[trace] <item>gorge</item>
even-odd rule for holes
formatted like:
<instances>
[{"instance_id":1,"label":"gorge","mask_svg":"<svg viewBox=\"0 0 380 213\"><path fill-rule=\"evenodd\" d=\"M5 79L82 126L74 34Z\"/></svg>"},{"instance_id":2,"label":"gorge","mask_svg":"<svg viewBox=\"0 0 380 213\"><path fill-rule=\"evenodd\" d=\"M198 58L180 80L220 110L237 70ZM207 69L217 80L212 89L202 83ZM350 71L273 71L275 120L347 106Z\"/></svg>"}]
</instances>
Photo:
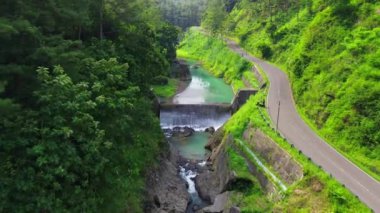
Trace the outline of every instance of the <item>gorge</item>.
<instances>
[{"instance_id":1,"label":"gorge","mask_svg":"<svg viewBox=\"0 0 380 213\"><path fill-rule=\"evenodd\" d=\"M190 200L186 212L194 212L207 205L199 196L194 181L195 177L202 171L205 164L206 156L207 152L205 146L215 130L219 129L228 119L231 115L230 108L225 106L231 103L233 99L233 92L231 87L223 82L223 80L214 77L201 67L193 62L188 63L192 79L187 88L180 93L175 95L172 101L176 106L171 106L161 104L160 115L160 120L161 126L168 140L173 148L173 152L178 152L180 158L178 167L182 178L187 184Z\"/></svg>"}]
</instances>

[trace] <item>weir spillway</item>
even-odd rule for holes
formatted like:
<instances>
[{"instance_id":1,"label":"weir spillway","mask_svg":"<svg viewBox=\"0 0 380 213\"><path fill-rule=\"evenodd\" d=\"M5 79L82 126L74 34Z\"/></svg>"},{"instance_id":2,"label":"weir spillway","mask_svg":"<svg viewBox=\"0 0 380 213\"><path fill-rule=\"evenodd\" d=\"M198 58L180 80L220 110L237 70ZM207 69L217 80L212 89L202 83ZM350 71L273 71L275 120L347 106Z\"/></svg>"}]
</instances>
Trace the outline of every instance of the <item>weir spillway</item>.
<instances>
[{"instance_id":1,"label":"weir spillway","mask_svg":"<svg viewBox=\"0 0 380 213\"><path fill-rule=\"evenodd\" d=\"M161 124L162 128L184 127L186 126L202 132L206 128L211 127L218 128L224 124L228 120L231 115L231 104L191 104L187 105L181 104L160 104L160 116Z\"/></svg>"},{"instance_id":2,"label":"weir spillway","mask_svg":"<svg viewBox=\"0 0 380 213\"><path fill-rule=\"evenodd\" d=\"M213 127L217 129L223 125L229 118L233 114L244 104L245 104L249 97L258 91L250 89L246 89L244 90L239 90L235 96L231 104L221 104L223 103L212 104L208 103L204 104L182 104L164 103L160 103L160 116L161 124L162 128L185 127L185 126L190 127L194 129L203 131L204 129L209 127Z\"/></svg>"}]
</instances>

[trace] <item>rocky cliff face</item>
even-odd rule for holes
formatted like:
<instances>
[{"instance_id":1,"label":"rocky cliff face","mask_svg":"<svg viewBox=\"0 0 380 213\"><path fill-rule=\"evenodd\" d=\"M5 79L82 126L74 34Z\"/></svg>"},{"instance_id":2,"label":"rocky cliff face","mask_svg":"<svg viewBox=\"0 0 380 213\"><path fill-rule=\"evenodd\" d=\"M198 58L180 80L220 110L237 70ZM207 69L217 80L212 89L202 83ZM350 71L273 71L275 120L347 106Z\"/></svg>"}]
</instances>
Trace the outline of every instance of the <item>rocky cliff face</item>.
<instances>
[{"instance_id":1,"label":"rocky cliff face","mask_svg":"<svg viewBox=\"0 0 380 213\"><path fill-rule=\"evenodd\" d=\"M232 136L227 136L227 139L220 145L214 149L211 155L208 160L210 168L197 176L195 182L200 196L205 200L213 203L217 195L222 193L227 190L229 185L234 181L236 177L233 171L230 170L228 164L228 158L226 150L226 144L230 144L232 139L233 140Z\"/></svg>"},{"instance_id":2,"label":"rocky cliff face","mask_svg":"<svg viewBox=\"0 0 380 213\"><path fill-rule=\"evenodd\" d=\"M231 145L233 141L233 137L229 135L224 136L224 131L221 129L219 129L210 140L206 147L212 151L208 159L208 164L209 168L198 176L196 177L195 181L199 195L205 200L213 204L200 210L196 213L208 213L221 212L225 213L236 212L236 213L240 212L238 208L234 206L231 196L233 192L229 191L231 187L237 180L235 172L231 170L229 166L228 159L227 147Z\"/></svg>"},{"instance_id":3,"label":"rocky cliff face","mask_svg":"<svg viewBox=\"0 0 380 213\"><path fill-rule=\"evenodd\" d=\"M172 150L168 156L165 156L160 159L159 167L152 171L147 181L147 187L145 207L145 212L152 213L161 213L166 212L177 213L181 213L185 212L190 198L187 190L185 182L180 177L177 164L178 157L174 151Z\"/></svg>"}]
</instances>

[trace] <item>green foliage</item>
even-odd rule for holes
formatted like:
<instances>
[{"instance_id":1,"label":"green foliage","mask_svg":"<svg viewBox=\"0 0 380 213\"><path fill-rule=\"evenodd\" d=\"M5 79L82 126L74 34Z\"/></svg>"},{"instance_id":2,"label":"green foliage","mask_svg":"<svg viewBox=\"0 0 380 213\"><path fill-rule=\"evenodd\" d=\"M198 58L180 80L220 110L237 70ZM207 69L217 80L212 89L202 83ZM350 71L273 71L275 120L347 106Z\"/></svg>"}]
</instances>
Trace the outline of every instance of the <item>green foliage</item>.
<instances>
[{"instance_id":1,"label":"green foliage","mask_svg":"<svg viewBox=\"0 0 380 213\"><path fill-rule=\"evenodd\" d=\"M224 42L220 40L204 34L196 28L192 28L186 33L185 37L180 44L177 53L179 57L189 58L201 61L206 68L212 72L215 76L224 78L225 81L233 86L234 91L244 87L257 85L253 78L249 77L251 75L243 73L251 72L250 70L252 66L251 63L244 59L234 52L230 50ZM242 80L243 75L248 76L249 80L248 84L252 82L253 85L246 85Z\"/></svg>"},{"instance_id":2,"label":"green foliage","mask_svg":"<svg viewBox=\"0 0 380 213\"><path fill-rule=\"evenodd\" d=\"M7 0L0 6L0 130L0 212L121 212L126 211L143 212L142 198L146 173L164 146L163 139L158 120L151 111L151 85L157 76L168 76L169 65L175 57L178 29L162 21L156 2L152 0L95 0L51 0L42 3L34 0Z\"/></svg>"},{"instance_id":3,"label":"green foliage","mask_svg":"<svg viewBox=\"0 0 380 213\"><path fill-rule=\"evenodd\" d=\"M172 97L176 94L178 85L179 83L177 79L169 79L167 84L165 85L153 85L153 90L154 94L160 97L168 98Z\"/></svg>"},{"instance_id":4,"label":"green foliage","mask_svg":"<svg viewBox=\"0 0 380 213\"><path fill-rule=\"evenodd\" d=\"M266 1L262 0L256 1L242 0L234 8L225 19L219 31L239 39L240 43L250 52L260 57L267 58L280 65L287 70L291 80L295 99L300 111L313 127L332 145L367 172L376 178L380 179L380 148L379 141L380 111L379 72L380 20L378 12L379 3L374 1L351 0L339 1Z\"/></svg>"},{"instance_id":5,"label":"green foliage","mask_svg":"<svg viewBox=\"0 0 380 213\"><path fill-rule=\"evenodd\" d=\"M263 192L256 178L249 172L247 164L244 158L232 148L228 148L229 165L231 169L236 172L237 178L251 181L252 183L248 185L246 183L239 187L240 191L239 189L236 193L236 188L233 189L234 191L232 198L233 202L241 204L242 207L243 205L242 212L267 212L271 210L272 204Z\"/></svg>"},{"instance_id":6,"label":"green foliage","mask_svg":"<svg viewBox=\"0 0 380 213\"><path fill-rule=\"evenodd\" d=\"M0 127L8 131L0 136L0 147L2 159L1 169L2 189L2 211L31 211L36 209L53 210L59 209L63 212L97 211L101 209L109 211L119 211L127 208L125 203L133 200L143 186L141 179L142 168L152 163L155 155L159 150L159 142L162 137L157 120L149 110L149 106L144 99L139 98L139 88L131 85L126 78L128 65L119 64L116 60L102 61L85 61L92 72L91 76L85 81L74 83L61 67L56 67L52 72L45 68L38 68L38 78L41 83L40 89L35 92L40 107L38 111L32 110L26 110L16 114L10 114L1 120ZM147 152L152 155L142 154Z\"/></svg>"},{"instance_id":7,"label":"green foliage","mask_svg":"<svg viewBox=\"0 0 380 213\"><path fill-rule=\"evenodd\" d=\"M225 8L224 0L211 0L207 2L207 9L205 13L204 17L202 21L202 26L210 31L210 32L215 33L219 30L221 29L224 19L227 15Z\"/></svg>"},{"instance_id":8,"label":"green foliage","mask_svg":"<svg viewBox=\"0 0 380 213\"><path fill-rule=\"evenodd\" d=\"M265 99L266 95L266 91L261 91L253 97L249 99L247 103L227 122L224 128L230 134L234 135L235 138L240 138L248 124L263 131L267 135L290 154L296 161L300 163L304 170L304 176L302 180L289 188L282 200L274 201L273 209L281 212L285 212L297 210L296 212L303 212L317 209L324 212L347 211L354 209L359 212L370 212L370 210L363 204L351 193L343 187L334 179L307 159L307 157L301 154L295 149L289 146L289 143L279 136L273 128L269 125L270 119L265 109L259 106ZM242 203L241 207L248 212L258 207L253 203L257 203L256 199L242 196L242 198L247 201ZM240 167L238 174L247 175L243 167L245 163L243 159L233 155L232 165L238 165L233 162L239 162ZM313 188L314 184L322 184L321 192ZM257 189L251 189L257 192Z\"/></svg>"},{"instance_id":9,"label":"green foliage","mask_svg":"<svg viewBox=\"0 0 380 213\"><path fill-rule=\"evenodd\" d=\"M177 41L178 37L179 30L175 27L171 25L167 24L164 25L158 30L157 35L159 41L161 45L166 53L166 57L172 62L176 59L176 50L178 43Z\"/></svg>"},{"instance_id":10,"label":"green foliage","mask_svg":"<svg viewBox=\"0 0 380 213\"><path fill-rule=\"evenodd\" d=\"M164 19L173 24L182 28L182 29L186 29L193 26L200 26L202 16L206 8L207 0L194 0L190 1L186 0L159 0L159 6L163 14Z\"/></svg>"}]
</instances>

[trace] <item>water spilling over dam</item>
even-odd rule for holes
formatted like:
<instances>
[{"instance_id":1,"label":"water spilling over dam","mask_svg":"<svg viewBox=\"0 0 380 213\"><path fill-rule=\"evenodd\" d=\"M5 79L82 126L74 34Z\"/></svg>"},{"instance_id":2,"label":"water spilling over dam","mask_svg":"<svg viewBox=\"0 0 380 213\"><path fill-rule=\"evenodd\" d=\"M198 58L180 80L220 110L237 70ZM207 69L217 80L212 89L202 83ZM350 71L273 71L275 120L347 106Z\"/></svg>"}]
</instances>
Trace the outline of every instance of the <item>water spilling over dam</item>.
<instances>
[{"instance_id":1,"label":"water spilling over dam","mask_svg":"<svg viewBox=\"0 0 380 213\"><path fill-rule=\"evenodd\" d=\"M160 115L161 127L164 129L171 129L175 127L184 127L186 126L194 129L197 131L203 131L209 127L213 127L217 129L223 125L231 116L231 110L229 104L203 104L205 105L197 104L184 105L164 104L160 104Z\"/></svg>"}]
</instances>

